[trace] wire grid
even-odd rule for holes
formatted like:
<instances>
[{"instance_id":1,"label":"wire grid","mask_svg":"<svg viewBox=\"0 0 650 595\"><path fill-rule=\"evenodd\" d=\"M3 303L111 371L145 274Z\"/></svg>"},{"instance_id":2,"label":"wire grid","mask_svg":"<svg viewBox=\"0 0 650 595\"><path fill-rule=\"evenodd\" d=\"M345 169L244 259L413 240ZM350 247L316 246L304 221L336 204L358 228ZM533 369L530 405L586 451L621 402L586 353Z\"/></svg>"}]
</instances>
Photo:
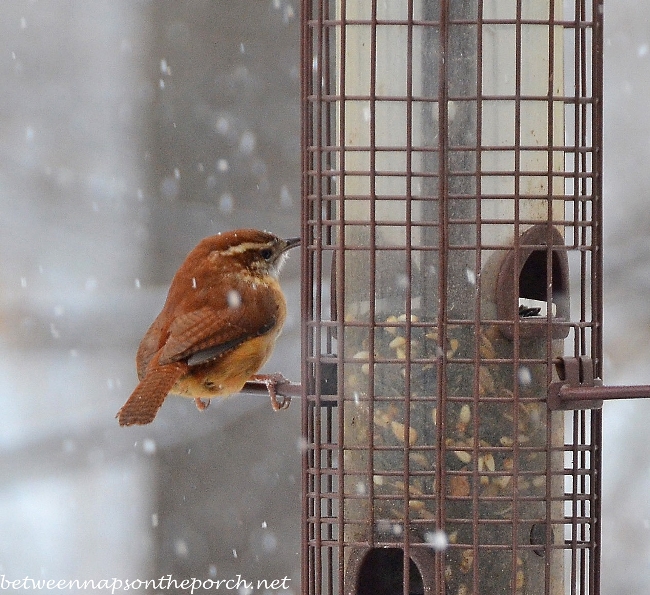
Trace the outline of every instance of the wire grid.
<instances>
[{"instance_id":1,"label":"wire grid","mask_svg":"<svg viewBox=\"0 0 650 595\"><path fill-rule=\"evenodd\" d=\"M549 412L544 401L559 355L592 357L597 377L601 370L601 287L602 2L523 1L304 0L302 5L303 333L303 496L302 592L310 595L352 593L521 594L599 594L600 444L600 411Z\"/></svg>"}]
</instances>

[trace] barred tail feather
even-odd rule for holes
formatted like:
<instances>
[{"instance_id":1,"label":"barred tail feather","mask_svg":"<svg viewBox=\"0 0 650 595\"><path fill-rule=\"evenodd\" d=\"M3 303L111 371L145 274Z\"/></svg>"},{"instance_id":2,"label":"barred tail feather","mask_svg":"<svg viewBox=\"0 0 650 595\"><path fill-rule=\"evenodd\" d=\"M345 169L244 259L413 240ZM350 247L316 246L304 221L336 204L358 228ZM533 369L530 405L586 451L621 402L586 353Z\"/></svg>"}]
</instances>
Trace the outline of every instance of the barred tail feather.
<instances>
[{"instance_id":1,"label":"barred tail feather","mask_svg":"<svg viewBox=\"0 0 650 595\"><path fill-rule=\"evenodd\" d=\"M186 364L179 362L175 362L158 367L155 367L148 372L116 415L121 426L144 425L151 423L154 419L169 392L186 369Z\"/></svg>"}]
</instances>

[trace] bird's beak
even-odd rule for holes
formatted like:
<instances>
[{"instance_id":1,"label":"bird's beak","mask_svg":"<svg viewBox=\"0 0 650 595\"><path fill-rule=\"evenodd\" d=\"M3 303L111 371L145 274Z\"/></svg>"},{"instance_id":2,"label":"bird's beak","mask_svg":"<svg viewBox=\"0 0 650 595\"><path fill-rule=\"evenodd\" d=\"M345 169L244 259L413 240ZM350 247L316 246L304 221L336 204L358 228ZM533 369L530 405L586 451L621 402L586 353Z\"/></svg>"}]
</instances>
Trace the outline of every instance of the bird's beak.
<instances>
[{"instance_id":1,"label":"bird's beak","mask_svg":"<svg viewBox=\"0 0 650 595\"><path fill-rule=\"evenodd\" d=\"M296 246L300 245L301 241L301 237L296 237L298 238L293 238L285 239L284 241L285 245L283 249L283 253L284 252Z\"/></svg>"}]
</instances>

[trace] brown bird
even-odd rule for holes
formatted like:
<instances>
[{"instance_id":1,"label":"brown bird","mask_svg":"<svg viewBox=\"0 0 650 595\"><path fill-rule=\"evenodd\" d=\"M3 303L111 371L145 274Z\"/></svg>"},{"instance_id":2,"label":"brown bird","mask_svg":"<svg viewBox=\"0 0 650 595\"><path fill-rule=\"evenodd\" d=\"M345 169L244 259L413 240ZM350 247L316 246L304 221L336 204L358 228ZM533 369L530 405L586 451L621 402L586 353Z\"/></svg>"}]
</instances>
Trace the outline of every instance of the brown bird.
<instances>
[{"instance_id":1,"label":"brown bird","mask_svg":"<svg viewBox=\"0 0 650 595\"><path fill-rule=\"evenodd\" d=\"M301 243L299 238L281 239L267 232L243 229L204 238L189 254L173 278L164 307L143 338L136 356L139 384L116 416L121 426L149 424L153 420L168 394L175 394L195 399L198 409L205 409L208 404L200 399L229 396L240 391L270 357L286 317L286 302L277 280L278 273L285 260L287 250ZM267 384L274 408L279 409L271 377L258 377Z\"/></svg>"}]
</instances>

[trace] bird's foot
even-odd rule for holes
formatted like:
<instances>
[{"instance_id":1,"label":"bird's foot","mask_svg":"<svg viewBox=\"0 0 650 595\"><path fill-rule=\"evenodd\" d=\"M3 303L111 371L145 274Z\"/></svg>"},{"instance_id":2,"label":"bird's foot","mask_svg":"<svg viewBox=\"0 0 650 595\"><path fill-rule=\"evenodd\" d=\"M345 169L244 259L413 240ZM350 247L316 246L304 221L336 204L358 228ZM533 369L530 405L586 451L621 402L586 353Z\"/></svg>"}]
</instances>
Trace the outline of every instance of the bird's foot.
<instances>
[{"instance_id":1,"label":"bird's foot","mask_svg":"<svg viewBox=\"0 0 650 595\"><path fill-rule=\"evenodd\" d=\"M268 374L254 375L251 379L252 381L262 383L266 386L271 402L272 407L274 411L286 410L289 406L291 401L291 396L278 395L278 386L289 382L282 374L278 373ZM277 400L279 396L282 400Z\"/></svg>"},{"instance_id":2,"label":"bird's foot","mask_svg":"<svg viewBox=\"0 0 650 595\"><path fill-rule=\"evenodd\" d=\"M197 409L201 411L205 411L209 406L210 404L210 400L205 400L205 401L198 397L194 399Z\"/></svg>"}]
</instances>

